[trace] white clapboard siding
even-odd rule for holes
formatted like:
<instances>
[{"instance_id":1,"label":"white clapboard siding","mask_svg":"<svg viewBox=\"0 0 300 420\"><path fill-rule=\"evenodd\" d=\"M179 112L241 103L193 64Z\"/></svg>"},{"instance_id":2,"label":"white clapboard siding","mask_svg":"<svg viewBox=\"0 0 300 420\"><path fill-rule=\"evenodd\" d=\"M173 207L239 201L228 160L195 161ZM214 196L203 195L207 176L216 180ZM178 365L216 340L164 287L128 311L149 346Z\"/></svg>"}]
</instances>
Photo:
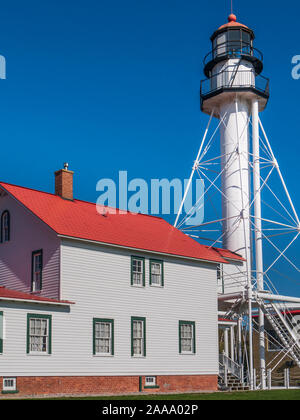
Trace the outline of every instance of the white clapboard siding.
<instances>
[{"instance_id":1,"label":"white clapboard siding","mask_svg":"<svg viewBox=\"0 0 300 420\"><path fill-rule=\"evenodd\" d=\"M60 241L52 230L9 195L0 197L0 217L2 212L8 210L10 214L10 242L0 244L0 285L12 289L27 293L31 293L32 259L32 252L43 249L43 288L41 296L58 299L60 292L59 288L60 246Z\"/></svg>"},{"instance_id":2,"label":"white clapboard siding","mask_svg":"<svg viewBox=\"0 0 300 420\"><path fill-rule=\"evenodd\" d=\"M78 376L161 375L186 375L217 374L218 370L216 269L214 265L168 257L164 257L164 288L149 287L149 255L94 245L88 245L83 242L63 240L61 248L61 298L74 302L69 309L43 305L0 303L0 311L4 312L6 336L4 342L4 353L0 357L0 371L2 376ZM26 355L27 313L52 314L52 354L48 356ZM94 318L114 318L115 328L115 355L111 357L101 357L93 356L93 339L92 323ZM147 354L145 358L136 359L131 357L131 316L146 317ZM196 321L196 355L179 355L178 328L179 320ZM141 289L130 286L131 255L146 256L146 287Z\"/></svg>"},{"instance_id":3,"label":"white clapboard siding","mask_svg":"<svg viewBox=\"0 0 300 420\"><path fill-rule=\"evenodd\" d=\"M175 258L155 256L93 245L89 245L73 241L63 241L62 249L61 276L62 299L67 299L76 302L71 311L72 319L71 328L65 332L65 337L73 346L73 351L69 353L64 366L70 374L77 365L76 373L86 374L90 373L107 375L170 374L214 374L218 372L216 267L212 265ZM92 321L94 317L115 319L115 356L110 358L92 357ZM131 358L131 316L145 317L147 333L147 356L143 359ZM179 355L178 328L179 320L196 321L196 355ZM146 288L139 288L130 286L131 254L146 257ZM149 258L164 259L164 288L149 287Z\"/></svg>"}]
</instances>

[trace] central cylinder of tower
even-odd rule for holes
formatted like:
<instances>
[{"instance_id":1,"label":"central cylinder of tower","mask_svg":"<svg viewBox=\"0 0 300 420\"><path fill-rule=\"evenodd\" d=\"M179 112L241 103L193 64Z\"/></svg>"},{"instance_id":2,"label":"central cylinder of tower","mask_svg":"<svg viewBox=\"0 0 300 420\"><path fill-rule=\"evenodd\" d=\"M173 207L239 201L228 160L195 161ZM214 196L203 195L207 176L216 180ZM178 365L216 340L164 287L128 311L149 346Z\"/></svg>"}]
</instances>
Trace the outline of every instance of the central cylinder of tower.
<instances>
[{"instance_id":1,"label":"central cylinder of tower","mask_svg":"<svg viewBox=\"0 0 300 420\"><path fill-rule=\"evenodd\" d=\"M236 95L235 99L230 102L223 103L220 107L220 119L222 120L220 132L221 134L221 160L222 182L222 204L223 230L223 244L224 248L235 252L243 256L250 263L250 258L251 254L250 249L251 242L249 204L250 206L250 185L249 162L249 120L250 114L249 103L240 95Z\"/></svg>"}]
</instances>

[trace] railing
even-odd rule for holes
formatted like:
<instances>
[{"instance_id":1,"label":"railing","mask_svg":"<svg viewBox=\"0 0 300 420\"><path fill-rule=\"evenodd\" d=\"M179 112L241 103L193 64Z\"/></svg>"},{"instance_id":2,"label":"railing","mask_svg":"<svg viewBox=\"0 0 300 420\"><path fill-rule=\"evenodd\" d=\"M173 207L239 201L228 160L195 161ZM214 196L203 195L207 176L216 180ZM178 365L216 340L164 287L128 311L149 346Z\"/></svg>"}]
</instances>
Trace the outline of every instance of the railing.
<instances>
[{"instance_id":1,"label":"railing","mask_svg":"<svg viewBox=\"0 0 300 420\"><path fill-rule=\"evenodd\" d=\"M269 303L260 298L257 297L256 300L261 309L262 309L268 320L274 329L289 356L293 358L299 368L300 366L300 344L297 333L295 332L290 320L282 314L278 308L277 308L275 303L269 302ZM278 362L272 370L280 363Z\"/></svg>"},{"instance_id":2,"label":"railing","mask_svg":"<svg viewBox=\"0 0 300 420\"><path fill-rule=\"evenodd\" d=\"M266 386L268 390L277 389L300 389L300 376L290 368L285 368L281 371L273 372L271 368L266 371ZM256 373L256 369L254 369L254 390L262 389L261 379L260 374Z\"/></svg>"},{"instance_id":3,"label":"railing","mask_svg":"<svg viewBox=\"0 0 300 420\"><path fill-rule=\"evenodd\" d=\"M237 363L228 357L227 357L224 353L219 355L219 364L221 368L220 369L220 376L226 377L227 372L231 374L241 381L243 380L243 374L242 367Z\"/></svg>"},{"instance_id":4,"label":"railing","mask_svg":"<svg viewBox=\"0 0 300 420\"><path fill-rule=\"evenodd\" d=\"M292 371L288 368L286 368L282 371L284 372L280 372L274 373L270 368L267 372L267 385L268 389L299 389L300 387L300 378L299 374L292 373Z\"/></svg>"},{"instance_id":5,"label":"railing","mask_svg":"<svg viewBox=\"0 0 300 420\"><path fill-rule=\"evenodd\" d=\"M229 41L219 44L210 52L205 56L204 61L204 66L215 60L220 60L228 58L236 58L249 57L253 58L262 62L263 60L263 54L259 50L255 48L250 44L244 42L234 41Z\"/></svg>"},{"instance_id":6,"label":"railing","mask_svg":"<svg viewBox=\"0 0 300 420\"><path fill-rule=\"evenodd\" d=\"M222 379L225 384L227 382L226 378L227 374L226 376L226 371L225 366L221 363L219 363L219 375Z\"/></svg>"},{"instance_id":7,"label":"railing","mask_svg":"<svg viewBox=\"0 0 300 420\"><path fill-rule=\"evenodd\" d=\"M269 80L263 76L259 75L255 76L255 73L251 70L237 70L239 71L234 70L225 70L221 72L216 74L209 78L201 81L201 97L203 98L216 92L222 89L254 89L262 93L268 97L269 95Z\"/></svg>"}]
</instances>

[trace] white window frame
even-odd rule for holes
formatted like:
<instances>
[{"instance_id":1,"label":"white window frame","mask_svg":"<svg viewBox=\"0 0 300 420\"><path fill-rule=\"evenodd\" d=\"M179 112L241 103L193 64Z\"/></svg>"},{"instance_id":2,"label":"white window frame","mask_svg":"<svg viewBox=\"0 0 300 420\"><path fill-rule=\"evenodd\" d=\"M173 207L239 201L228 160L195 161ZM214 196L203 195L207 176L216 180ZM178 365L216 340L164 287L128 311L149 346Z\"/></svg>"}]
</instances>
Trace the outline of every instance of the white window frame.
<instances>
[{"instance_id":1,"label":"white window frame","mask_svg":"<svg viewBox=\"0 0 300 420\"><path fill-rule=\"evenodd\" d=\"M2 386L3 392L16 392L17 390L17 379L14 377L3 377L3 388ZM11 382L13 383L9 385L5 382Z\"/></svg>"},{"instance_id":2,"label":"white window frame","mask_svg":"<svg viewBox=\"0 0 300 420\"><path fill-rule=\"evenodd\" d=\"M180 354L192 355L196 353L195 347L196 343L195 332L196 327L194 322L182 321L180 321L180 338L179 336L180 342ZM183 327L187 327L187 326L191 328L191 337L184 337L182 330ZM191 349L190 351L184 350L183 349L183 340L190 340L191 344Z\"/></svg>"},{"instance_id":3,"label":"white window frame","mask_svg":"<svg viewBox=\"0 0 300 420\"><path fill-rule=\"evenodd\" d=\"M150 260L150 286L157 287L163 287L164 285L164 272L163 261L154 260ZM153 266L159 266L160 268L160 272L159 274L155 273L153 273ZM159 278L159 282L153 282L153 280L156 276Z\"/></svg>"},{"instance_id":4,"label":"white window frame","mask_svg":"<svg viewBox=\"0 0 300 420\"><path fill-rule=\"evenodd\" d=\"M28 333L29 347L29 353L27 354L34 355L49 355L50 353L50 323L48 318L40 317L42 318L36 317L29 317L29 329ZM41 332L39 335L38 333L32 334L32 327L31 322L37 323L35 322L40 322L40 328ZM39 346L39 345L43 347L46 344L46 346L45 350L32 350L32 346L37 345L35 346ZM46 334L42 334L42 323L46 321ZM32 342L35 337L36 343ZM46 342L46 343L42 343L45 338ZM37 329L37 325L33 328ZM40 341L40 343L37 342Z\"/></svg>"},{"instance_id":5,"label":"white window frame","mask_svg":"<svg viewBox=\"0 0 300 420\"><path fill-rule=\"evenodd\" d=\"M145 387L156 387L157 385L157 380L156 376L146 376L145 379Z\"/></svg>"},{"instance_id":6,"label":"white window frame","mask_svg":"<svg viewBox=\"0 0 300 420\"><path fill-rule=\"evenodd\" d=\"M113 356L114 351L113 346L114 335L113 320L98 319L94 319L94 355L97 356ZM109 342L109 352L103 352L97 351L97 346L99 349L101 344L97 345L97 340L108 340ZM101 325L109 326L109 337L101 337ZM97 327L99 325L100 327L99 332L97 328ZM100 333L99 337L96 336L98 332Z\"/></svg>"},{"instance_id":7,"label":"white window frame","mask_svg":"<svg viewBox=\"0 0 300 420\"><path fill-rule=\"evenodd\" d=\"M132 320L132 357L137 358L142 358L146 357L146 329L145 327L146 319L144 318L133 317ZM135 329L134 324L141 324L142 326L141 332L141 337L135 336L135 332L139 331L137 330L139 329ZM136 339L137 340L141 341L140 342L141 353L135 353L135 348L138 348L135 344Z\"/></svg>"},{"instance_id":8,"label":"white window frame","mask_svg":"<svg viewBox=\"0 0 300 420\"><path fill-rule=\"evenodd\" d=\"M41 250L33 252L32 257L32 292L38 292L42 290L42 283L43 263L43 251ZM37 264L37 258L39 258L39 270L36 270ZM37 276L38 274L39 278L37 280ZM37 284L39 284L39 287L37 287Z\"/></svg>"},{"instance_id":9,"label":"white window frame","mask_svg":"<svg viewBox=\"0 0 300 420\"><path fill-rule=\"evenodd\" d=\"M131 286L135 287L139 287L141 288L145 287L145 259L141 257L137 257L133 256L131 259ZM136 265L140 265L141 271L135 270L134 271L134 267L135 263L139 263ZM138 277L139 275L139 282L135 281Z\"/></svg>"}]
</instances>

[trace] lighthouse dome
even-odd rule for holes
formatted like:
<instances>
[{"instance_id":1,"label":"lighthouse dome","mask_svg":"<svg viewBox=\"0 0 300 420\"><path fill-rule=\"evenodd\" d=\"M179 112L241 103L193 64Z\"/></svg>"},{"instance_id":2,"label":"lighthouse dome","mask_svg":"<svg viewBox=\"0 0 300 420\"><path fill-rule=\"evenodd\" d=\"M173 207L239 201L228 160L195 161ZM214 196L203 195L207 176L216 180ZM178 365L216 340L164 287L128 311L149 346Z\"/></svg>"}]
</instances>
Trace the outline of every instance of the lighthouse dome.
<instances>
[{"instance_id":1,"label":"lighthouse dome","mask_svg":"<svg viewBox=\"0 0 300 420\"><path fill-rule=\"evenodd\" d=\"M242 27L246 29L250 30L247 26L238 22L237 23L237 19L236 15L232 14L231 13L228 17L228 23L225 24L220 27L219 27L218 31L223 29L227 29L232 28Z\"/></svg>"}]
</instances>

